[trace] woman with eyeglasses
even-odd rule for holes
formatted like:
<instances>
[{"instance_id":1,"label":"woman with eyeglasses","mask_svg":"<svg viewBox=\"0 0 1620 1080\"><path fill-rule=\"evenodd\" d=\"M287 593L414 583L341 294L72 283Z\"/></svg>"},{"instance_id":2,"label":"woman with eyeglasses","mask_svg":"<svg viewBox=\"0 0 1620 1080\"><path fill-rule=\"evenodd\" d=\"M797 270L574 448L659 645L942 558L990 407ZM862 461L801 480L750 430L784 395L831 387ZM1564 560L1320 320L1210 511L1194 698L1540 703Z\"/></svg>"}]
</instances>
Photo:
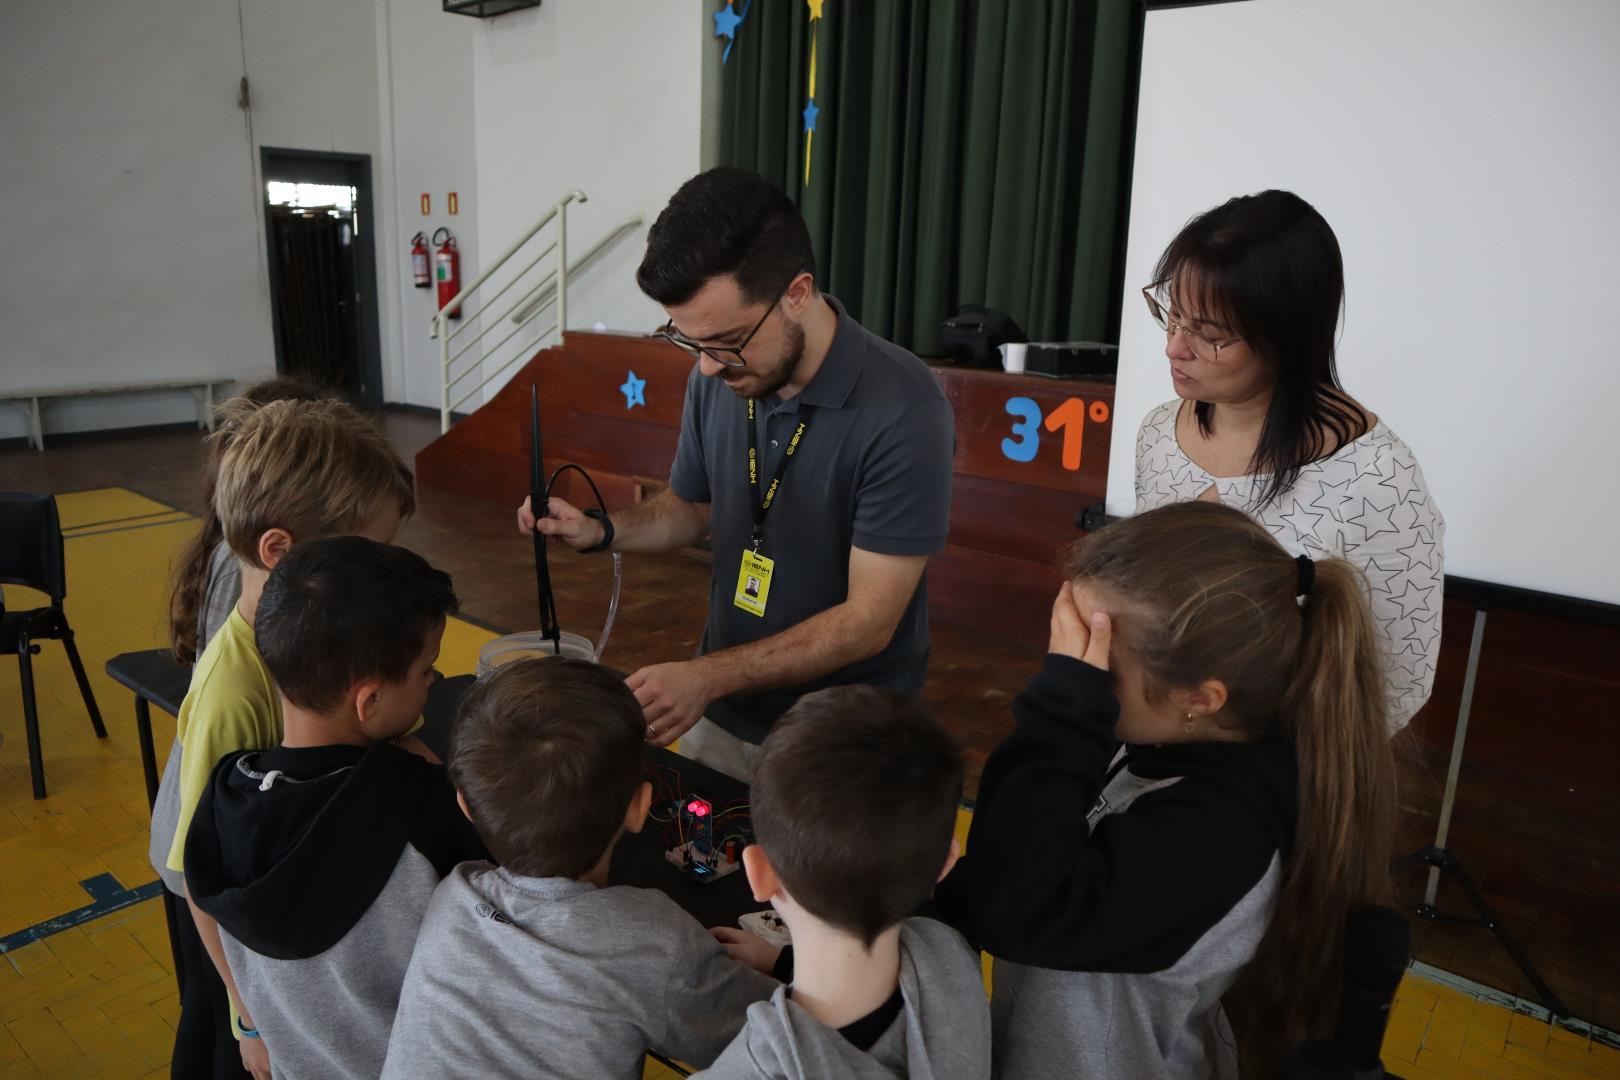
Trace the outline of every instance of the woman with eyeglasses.
<instances>
[{"instance_id":1,"label":"woman with eyeglasses","mask_svg":"<svg viewBox=\"0 0 1620 1080\"><path fill-rule=\"evenodd\" d=\"M1177 398L1148 414L1138 434L1135 481L1138 512L1192 499L1219 502L1249 512L1294 555L1341 557L1361 567L1385 645L1391 731L1403 728L1431 694L1440 640L1444 522L1411 449L1371 411L1343 390L1336 367L1335 339L1344 293L1342 256L1334 233L1320 213L1294 193L1272 190L1235 198L1193 218L1167 246L1144 293L1150 315L1167 333L1166 353Z\"/></svg>"}]
</instances>

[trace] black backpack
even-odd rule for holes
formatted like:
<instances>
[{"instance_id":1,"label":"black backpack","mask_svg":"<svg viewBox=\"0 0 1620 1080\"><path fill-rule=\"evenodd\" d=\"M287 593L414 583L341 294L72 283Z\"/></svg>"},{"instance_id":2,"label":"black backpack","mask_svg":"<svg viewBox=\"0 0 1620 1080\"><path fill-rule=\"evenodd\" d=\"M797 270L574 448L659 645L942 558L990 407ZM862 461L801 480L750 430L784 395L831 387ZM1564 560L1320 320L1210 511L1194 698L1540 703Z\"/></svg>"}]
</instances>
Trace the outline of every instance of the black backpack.
<instances>
[{"instance_id":1,"label":"black backpack","mask_svg":"<svg viewBox=\"0 0 1620 1080\"><path fill-rule=\"evenodd\" d=\"M998 349L1002 344L1028 341L1027 336L1007 313L973 304L962 304L957 313L942 324L941 333L942 350L948 359L965 366L994 369L1002 366Z\"/></svg>"}]
</instances>

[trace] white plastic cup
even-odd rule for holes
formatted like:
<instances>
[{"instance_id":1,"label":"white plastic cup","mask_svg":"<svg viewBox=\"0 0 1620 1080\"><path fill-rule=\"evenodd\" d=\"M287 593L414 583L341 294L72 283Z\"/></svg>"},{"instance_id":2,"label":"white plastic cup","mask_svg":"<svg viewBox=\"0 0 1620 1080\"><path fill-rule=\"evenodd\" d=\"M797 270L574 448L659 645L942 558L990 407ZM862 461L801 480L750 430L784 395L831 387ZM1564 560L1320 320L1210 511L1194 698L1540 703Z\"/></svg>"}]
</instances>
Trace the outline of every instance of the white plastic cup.
<instances>
[{"instance_id":1,"label":"white plastic cup","mask_svg":"<svg viewBox=\"0 0 1620 1080\"><path fill-rule=\"evenodd\" d=\"M1027 343L1008 343L1000 346L1003 368L1010 373L1021 373L1025 371L1025 362L1027 350Z\"/></svg>"}]
</instances>

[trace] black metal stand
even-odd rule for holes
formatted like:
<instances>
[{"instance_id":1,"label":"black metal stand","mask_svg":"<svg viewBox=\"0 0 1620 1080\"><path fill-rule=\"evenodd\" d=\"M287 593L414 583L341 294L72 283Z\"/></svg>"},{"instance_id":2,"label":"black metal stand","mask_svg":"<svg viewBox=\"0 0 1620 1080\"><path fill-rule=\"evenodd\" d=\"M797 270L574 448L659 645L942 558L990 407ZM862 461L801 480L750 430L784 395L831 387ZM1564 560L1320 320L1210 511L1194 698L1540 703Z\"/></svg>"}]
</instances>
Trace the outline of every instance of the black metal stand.
<instances>
[{"instance_id":1,"label":"black metal stand","mask_svg":"<svg viewBox=\"0 0 1620 1080\"><path fill-rule=\"evenodd\" d=\"M1439 818L1435 843L1394 861L1394 868L1398 871L1420 863L1430 868L1424 901L1410 907L1413 913L1425 921L1478 926L1491 931L1534 989L1540 1002L1556 1018L1567 1018L1572 1014L1537 972L1516 941L1501 923L1473 881L1462 868L1455 854L1445 846L1451 819L1482 647L1487 610L1486 605L1480 604L1477 609L1448 772ZM1474 909L1474 915L1455 915L1442 912L1436 905L1438 887L1442 874L1460 887Z\"/></svg>"},{"instance_id":2,"label":"black metal stand","mask_svg":"<svg viewBox=\"0 0 1620 1080\"><path fill-rule=\"evenodd\" d=\"M1440 911L1435 904L1427 900L1411 907L1413 913L1426 921L1483 927L1492 932L1504 949L1532 986L1538 999L1555 1018L1567 1018L1571 1015L1560 999L1538 974L1514 938L1500 922L1484 897L1452 852L1447 849L1431 845L1398 860L1395 867L1402 869L1421 862L1461 887L1477 915L1455 915Z\"/></svg>"}]
</instances>

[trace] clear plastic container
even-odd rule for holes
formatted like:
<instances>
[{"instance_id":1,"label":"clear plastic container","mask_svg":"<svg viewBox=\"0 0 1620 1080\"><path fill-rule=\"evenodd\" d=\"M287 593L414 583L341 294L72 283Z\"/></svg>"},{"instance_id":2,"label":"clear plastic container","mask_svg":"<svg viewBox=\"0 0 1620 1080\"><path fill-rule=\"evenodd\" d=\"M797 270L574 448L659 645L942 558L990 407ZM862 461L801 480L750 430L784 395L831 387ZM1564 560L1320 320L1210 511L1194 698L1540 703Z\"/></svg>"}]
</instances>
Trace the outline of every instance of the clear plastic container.
<instances>
[{"instance_id":1,"label":"clear plastic container","mask_svg":"<svg viewBox=\"0 0 1620 1080\"><path fill-rule=\"evenodd\" d=\"M598 654L590 641L582 636L569 632L561 632L560 650L554 651L552 642L537 631L524 631L493 639L480 649L476 675L482 677L498 667L518 660L549 657L553 655L595 661Z\"/></svg>"},{"instance_id":2,"label":"clear plastic container","mask_svg":"<svg viewBox=\"0 0 1620 1080\"><path fill-rule=\"evenodd\" d=\"M619 605L622 582L622 557L615 551L612 555L613 572L609 604L600 637L595 644L581 635L565 631L560 634L560 649L554 650L551 641L542 636L538 630L517 632L494 639L481 648L476 673L478 678L502 665L516 660L557 655L598 662L609 640Z\"/></svg>"}]
</instances>

